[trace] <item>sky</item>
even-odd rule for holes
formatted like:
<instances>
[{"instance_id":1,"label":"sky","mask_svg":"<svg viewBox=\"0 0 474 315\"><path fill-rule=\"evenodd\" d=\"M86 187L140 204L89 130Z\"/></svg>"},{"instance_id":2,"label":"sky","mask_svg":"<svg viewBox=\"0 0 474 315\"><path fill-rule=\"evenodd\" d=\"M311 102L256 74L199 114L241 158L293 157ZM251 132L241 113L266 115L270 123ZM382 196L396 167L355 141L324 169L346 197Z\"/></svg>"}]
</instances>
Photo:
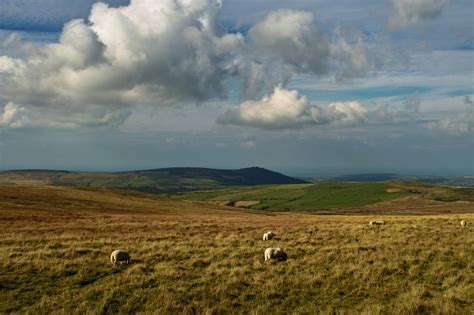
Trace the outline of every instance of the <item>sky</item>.
<instances>
[{"instance_id":1,"label":"sky","mask_svg":"<svg viewBox=\"0 0 474 315\"><path fill-rule=\"evenodd\" d=\"M354 173L388 172L417 175L474 175L474 2L470 0L146 0L72 1L60 0L0 0L0 169L53 169L109 171L181 166L221 168L264 167L297 176L325 176Z\"/></svg>"}]
</instances>

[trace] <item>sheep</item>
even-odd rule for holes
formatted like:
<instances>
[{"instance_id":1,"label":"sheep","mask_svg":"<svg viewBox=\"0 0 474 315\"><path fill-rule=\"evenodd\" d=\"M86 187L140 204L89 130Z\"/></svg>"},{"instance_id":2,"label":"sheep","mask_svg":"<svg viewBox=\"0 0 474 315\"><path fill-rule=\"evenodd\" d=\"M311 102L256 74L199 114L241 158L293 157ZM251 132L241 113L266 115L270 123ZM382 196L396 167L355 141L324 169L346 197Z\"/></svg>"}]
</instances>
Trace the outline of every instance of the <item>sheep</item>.
<instances>
[{"instance_id":1,"label":"sheep","mask_svg":"<svg viewBox=\"0 0 474 315\"><path fill-rule=\"evenodd\" d=\"M267 231L269 232L264 233L263 238L264 241L267 241L272 239L277 235L273 232L271 231Z\"/></svg>"},{"instance_id":2,"label":"sheep","mask_svg":"<svg viewBox=\"0 0 474 315\"><path fill-rule=\"evenodd\" d=\"M287 253L280 248L267 248L264 253L265 261L265 262L271 260L271 259L279 261L286 261L288 256Z\"/></svg>"},{"instance_id":3,"label":"sheep","mask_svg":"<svg viewBox=\"0 0 474 315\"><path fill-rule=\"evenodd\" d=\"M467 227L468 223L466 220L461 220L461 222L460 223L463 228Z\"/></svg>"},{"instance_id":4,"label":"sheep","mask_svg":"<svg viewBox=\"0 0 474 315\"><path fill-rule=\"evenodd\" d=\"M119 249L120 250L117 250L113 251L110 257L111 262L115 265L116 264L120 262L120 264L127 263L125 264L129 264L131 260L130 256L127 251Z\"/></svg>"},{"instance_id":5,"label":"sheep","mask_svg":"<svg viewBox=\"0 0 474 315\"><path fill-rule=\"evenodd\" d=\"M382 220L372 220L374 221L370 221L369 224L370 225L383 225L386 223Z\"/></svg>"}]
</instances>

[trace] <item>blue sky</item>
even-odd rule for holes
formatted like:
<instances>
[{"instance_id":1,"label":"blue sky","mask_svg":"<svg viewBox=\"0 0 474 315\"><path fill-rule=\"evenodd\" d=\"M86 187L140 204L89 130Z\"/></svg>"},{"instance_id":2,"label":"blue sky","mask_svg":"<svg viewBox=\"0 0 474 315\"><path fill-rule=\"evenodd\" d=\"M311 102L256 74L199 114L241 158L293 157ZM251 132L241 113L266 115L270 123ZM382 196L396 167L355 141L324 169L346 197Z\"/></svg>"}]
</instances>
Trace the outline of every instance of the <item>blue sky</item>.
<instances>
[{"instance_id":1,"label":"blue sky","mask_svg":"<svg viewBox=\"0 0 474 315\"><path fill-rule=\"evenodd\" d=\"M324 175L366 172L393 172L409 174L438 174L474 175L474 5L473 1L425 0L382 1L274 0L133 1L117 0L93 6L95 1L76 1L55 0L41 1L8 0L0 2L0 169L37 168L88 170L119 170L177 166L196 166L226 168L260 166L299 175Z\"/></svg>"}]
</instances>

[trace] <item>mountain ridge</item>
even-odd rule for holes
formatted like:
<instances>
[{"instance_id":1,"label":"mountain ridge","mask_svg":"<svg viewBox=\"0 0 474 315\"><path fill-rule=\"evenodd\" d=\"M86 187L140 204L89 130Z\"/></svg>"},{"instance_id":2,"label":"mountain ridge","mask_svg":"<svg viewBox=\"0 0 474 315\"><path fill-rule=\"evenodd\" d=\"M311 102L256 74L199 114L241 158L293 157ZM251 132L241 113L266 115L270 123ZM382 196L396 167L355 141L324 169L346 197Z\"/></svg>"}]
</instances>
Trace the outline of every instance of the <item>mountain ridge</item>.
<instances>
[{"instance_id":1,"label":"mountain ridge","mask_svg":"<svg viewBox=\"0 0 474 315\"><path fill-rule=\"evenodd\" d=\"M260 167L251 167L232 170L193 167L171 167L154 169L114 172L84 172L61 170L12 170L0 172L0 184L34 184L38 183L64 186L108 187L129 189L152 193L163 193L211 189L235 186L247 186L277 184L291 184L306 183L306 181L292 177Z\"/></svg>"}]
</instances>

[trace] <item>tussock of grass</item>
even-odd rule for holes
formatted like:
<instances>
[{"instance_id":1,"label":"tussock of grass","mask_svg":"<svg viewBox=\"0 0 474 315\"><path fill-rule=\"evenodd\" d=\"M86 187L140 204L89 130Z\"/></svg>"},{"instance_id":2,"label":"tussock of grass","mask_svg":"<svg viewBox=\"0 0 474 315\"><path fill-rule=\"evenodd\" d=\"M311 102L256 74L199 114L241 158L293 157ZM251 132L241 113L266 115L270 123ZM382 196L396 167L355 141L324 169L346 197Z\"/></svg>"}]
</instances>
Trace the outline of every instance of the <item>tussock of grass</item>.
<instances>
[{"instance_id":1,"label":"tussock of grass","mask_svg":"<svg viewBox=\"0 0 474 315\"><path fill-rule=\"evenodd\" d=\"M0 187L0 313L27 312L33 314L56 313L74 314L91 313L154 313L211 314L234 313L259 314L277 313L399 314L472 314L474 309L474 238L472 228L462 229L459 223L461 217L474 222L474 213L424 216L385 216L386 226L369 227L367 223L373 216L333 216L278 213L268 215L245 210L235 211L213 205L177 201L144 195L100 190L96 191L67 188L51 191L49 187L18 191ZM272 246L283 247L290 256L286 262L263 262L264 248ZM110 253L117 248L129 249L133 264L114 267L109 260ZM261 241L262 233L270 229L277 232L278 239L267 242ZM28 199L28 207L20 206L7 197L17 194ZM49 207L45 201L48 197L52 201ZM65 200L70 206L62 209Z\"/></svg>"}]
</instances>

